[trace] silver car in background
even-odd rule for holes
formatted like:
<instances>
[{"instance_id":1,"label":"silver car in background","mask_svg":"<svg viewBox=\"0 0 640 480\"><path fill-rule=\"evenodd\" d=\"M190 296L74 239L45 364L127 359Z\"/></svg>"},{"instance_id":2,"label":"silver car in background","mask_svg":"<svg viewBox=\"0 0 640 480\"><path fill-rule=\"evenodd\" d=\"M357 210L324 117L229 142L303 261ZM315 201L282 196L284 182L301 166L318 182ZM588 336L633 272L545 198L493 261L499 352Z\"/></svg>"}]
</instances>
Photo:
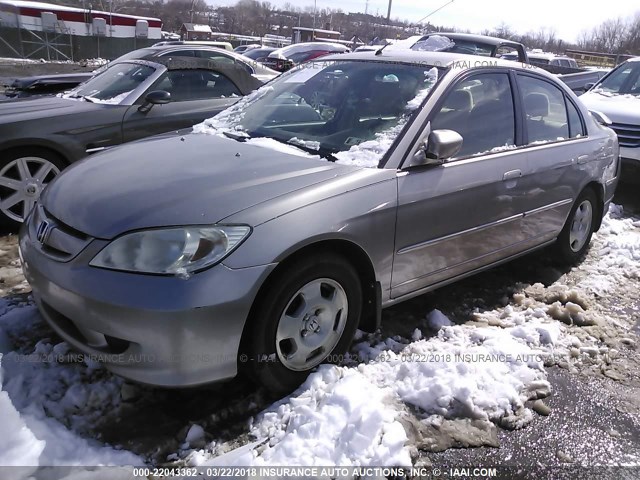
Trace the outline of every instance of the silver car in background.
<instances>
[{"instance_id":1,"label":"silver car in background","mask_svg":"<svg viewBox=\"0 0 640 480\"><path fill-rule=\"evenodd\" d=\"M230 378L242 370L275 392L290 392L321 362L340 362L357 328L373 331L380 325L381 309L548 245L563 262L577 262L584 254L615 192L620 155L615 132L597 123L569 89L547 72L510 62L449 53L382 51L331 56L297 67L192 130L132 143L97 155L66 170L50 184L20 232L20 248L24 271L39 309L57 333L77 349L94 356L115 373L136 381L163 386L188 386Z\"/></svg>"},{"instance_id":2,"label":"silver car in background","mask_svg":"<svg viewBox=\"0 0 640 480\"><path fill-rule=\"evenodd\" d=\"M610 126L618 134L623 170L622 179L640 183L640 57L635 57L619 65L604 77L587 92L579 98L588 108L605 114L610 122Z\"/></svg>"}]
</instances>

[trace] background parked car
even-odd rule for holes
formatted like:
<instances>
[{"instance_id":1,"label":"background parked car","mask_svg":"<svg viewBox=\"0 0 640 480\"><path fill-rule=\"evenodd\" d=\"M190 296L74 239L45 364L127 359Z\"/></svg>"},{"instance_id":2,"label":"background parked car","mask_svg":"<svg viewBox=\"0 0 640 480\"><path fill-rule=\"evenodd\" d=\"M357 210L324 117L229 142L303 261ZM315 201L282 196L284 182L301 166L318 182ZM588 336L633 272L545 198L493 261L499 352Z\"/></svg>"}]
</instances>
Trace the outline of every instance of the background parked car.
<instances>
[{"instance_id":1,"label":"background parked car","mask_svg":"<svg viewBox=\"0 0 640 480\"><path fill-rule=\"evenodd\" d=\"M264 62L265 66L280 72L286 71L299 64L319 57L334 53L344 53L350 51L346 46L337 43L315 42L307 42L292 45L278 49L269 54Z\"/></svg>"},{"instance_id":2,"label":"background parked car","mask_svg":"<svg viewBox=\"0 0 640 480\"><path fill-rule=\"evenodd\" d=\"M620 145L620 152L623 164L623 171L622 180L640 184L640 57L635 57L626 61L614 69L587 92L579 98L588 108L605 114L611 121L611 128L617 133Z\"/></svg>"},{"instance_id":3,"label":"background parked car","mask_svg":"<svg viewBox=\"0 0 640 480\"><path fill-rule=\"evenodd\" d=\"M185 386L232 378L240 369L276 393L291 392L320 362L339 362L358 328L375 332L384 308L547 245L552 246L558 259L571 264L583 256L611 201L617 184L618 148L615 132L597 123L566 85L542 70L497 59L493 68L469 68L477 57L437 52L383 52L375 56L367 52L332 56L291 71L189 133L149 139L108 151L63 173L49 186L21 232L20 243L25 274L42 315L61 337L78 350L104 358L108 369L135 381L166 386Z\"/></svg>"},{"instance_id":4,"label":"background parked car","mask_svg":"<svg viewBox=\"0 0 640 480\"><path fill-rule=\"evenodd\" d=\"M126 60L146 58L174 57L179 56L202 58L229 64L237 64L243 66L247 72L264 82L276 77L279 73L264 66L240 54L209 45L216 42L160 42L154 46L132 51L114 60L107 65L88 73L43 75L39 76L18 78L9 87L5 94L9 98L22 98L30 96L56 93L70 89L104 71L107 67Z\"/></svg>"},{"instance_id":5,"label":"background parked car","mask_svg":"<svg viewBox=\"0 0 640 480\"><path fill-rule=\"evenodd\" d=\"M260 44L249 44L245 45L241 45L233 49L234 52L244 54L248 51L255 49L261 48L263 46Z\"/></svg>"},{"instance_id":6,"label":"background parked car","mask_svg":"<svg viewBox=\"0 0 640 480\"><path fill-rule=\"evenodd\" d=\"M263 63L267 61L268 55L278 49L271 47L259 47L261 48L252 49L244 52L243 54L244 56L253 60L259 63Z\"/></svg>"},{"instance_id":7,"label":"background parked car","mask_svg":"<svg viewBox=\"0 0 640 480\"><path fill-rule=\"evenodd\" d=\"M229 51L233 51L233 47L231 43L222 41L193 40L167 40L165 41L158 42L152 45L155 46L164 46L187 45L203 45L218 48Z\"/></svg>"},{"instance_id":8,"label":"background parked car","mask_svg":"<svg viewBox=\"0 0 640 480\"><path fill-rule=\"evenodd\" d=\"M23 222L45 185L68 165L88 155L122 143L164 132L188 127L219 112L262 84L243 67L236 64L219 62L215 64L204 58L172 57L150 57L145 59L121 61L111 66L104 72L63 96L36 97L0 103L0 221Z\"/></svg>"}]
</instances>

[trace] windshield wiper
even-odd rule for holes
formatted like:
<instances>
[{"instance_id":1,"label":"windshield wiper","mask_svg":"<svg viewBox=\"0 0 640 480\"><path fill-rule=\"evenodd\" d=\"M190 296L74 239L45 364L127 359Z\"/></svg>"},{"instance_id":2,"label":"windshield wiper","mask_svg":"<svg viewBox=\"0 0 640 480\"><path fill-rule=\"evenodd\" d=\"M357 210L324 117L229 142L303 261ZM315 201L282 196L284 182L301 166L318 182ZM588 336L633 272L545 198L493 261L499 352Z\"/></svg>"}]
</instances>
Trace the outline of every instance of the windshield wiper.
<instances>
[{"instance_id":1,"label":"windshield wiper","mask_svg":"<svg viewBox=\"0 0 640 480\"><path fill-rule=\"evenodd\" d=\"M304 151L313 155L317 155L323 158L332 162L336 162L338 159L334 154L337 150L325 147L319 146L318 148L314 148L306 146L300 143L290 141L275 137L267 137L273 139L281 143L292 146Z\"/></svg>"},{"instance_id":2,"label":"windshield wiper","mask_svg":"<svg viewBox=\"0 0 640 480\"><path fill-rule=\"evenodd\" d=\"M251 138L251 136L245 132L241 131L223 131L222 133L229 138L233 139L237 141L244 142Z\"/></svg>"},{"instance_id":3,"label":"windshield wiper","mask_svg":"<svg viewBox=\"0 0 640 480\"><path fill-rule=\"evenodd\" d=\"M88 102L95 103L95 100L91 99L87 96L79 95L80 94L76 94L72 95L69 95L68 98L77 99L82 99Z\"/></svg>"}]
</instances>

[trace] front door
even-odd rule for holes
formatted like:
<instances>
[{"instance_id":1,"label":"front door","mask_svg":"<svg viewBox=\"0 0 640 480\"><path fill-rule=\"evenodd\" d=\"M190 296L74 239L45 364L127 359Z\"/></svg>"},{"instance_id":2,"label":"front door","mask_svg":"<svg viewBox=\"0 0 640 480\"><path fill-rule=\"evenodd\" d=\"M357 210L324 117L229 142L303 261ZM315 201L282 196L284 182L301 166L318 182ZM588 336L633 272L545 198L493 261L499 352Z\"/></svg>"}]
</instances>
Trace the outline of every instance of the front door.
<instances>
[{"instance_id":1,"label":"front door","mask_svg":"<svg viewBox=\"0 0 640 480\"><path fill-rule=\"evenodd\" d=\"M431 122L431 130L448 129L457 131L463 138L462 150L453 158L440 166L409 168L398 173L398 210L391 296L395 298L447 280L489 264L521 248L518 244L524 240L521 231L526 193L519 180L527 170L526 153L516 147L516 136L513 92L509 73L503 72L477 74L461 80L449 91Z\"/></svg>"},{"instance_id":2,"label":"front door","mask_svg":"<svg viewBox=\"0 0 640 480\"><path fill-rule=\"evenodd\" d=\"M213 116L234 103L243 95L236 85L222 73L206 70L190 69L188 70L170 70L164 73L147 91L162 90L171 93L171 102L161 105L155 105L146 113L139 110L145 95L141 96L141 101L129 108L123 120L123 133L124 141L130 141L161 133L187 128Z\"/></svg>"}]
</instances>

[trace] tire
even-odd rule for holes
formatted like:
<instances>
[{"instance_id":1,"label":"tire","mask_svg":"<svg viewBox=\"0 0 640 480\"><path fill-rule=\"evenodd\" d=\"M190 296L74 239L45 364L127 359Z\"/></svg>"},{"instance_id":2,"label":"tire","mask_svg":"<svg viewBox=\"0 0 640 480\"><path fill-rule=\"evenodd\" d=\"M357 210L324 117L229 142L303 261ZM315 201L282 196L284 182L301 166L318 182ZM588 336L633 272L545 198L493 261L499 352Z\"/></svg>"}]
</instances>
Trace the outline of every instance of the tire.
<instances>
[{"instance_id":1,"label":"tire","mask_svg":"<svg viewBox=\"0 0 640 480\"><path fill-rule=\"evenodd\" d=\"M2 159L0 163L0 221L4 226L15 227L22 223L39 197L45 186L67 166L61 157L45 149L35 148L13 149L2 153Z\"/></svg>"},{"instance_id":2,"label":"tire","mask_svg":"<svg viewBox=\"0 0 640 480\"><path fill-rule=\"evenodd\" d=\"M597 212L599 212L599 207L596 195L592 189L588 188L579 195L572 208L565 224L555 244L555 254L556 258L560 263L572 265L578 262L587 252L594 229Z\"/></svg>"},{"instance_id":3,"label":"tire","mask_svg":"<svg viewBox=\"0 0 640 480\"><path fill-rule=\"evenodd\" d=\"M332 254L321 254L298 260L292 263L271 280L255 305L244 333L239 356L239 368L271 392L278 395L288 394L301 384L315 367L323 362L336 363L347 350L351 343L359 322L362 306L362 292L360 279L355 269L343 257Z\"/></svg>"}]
</instances>

